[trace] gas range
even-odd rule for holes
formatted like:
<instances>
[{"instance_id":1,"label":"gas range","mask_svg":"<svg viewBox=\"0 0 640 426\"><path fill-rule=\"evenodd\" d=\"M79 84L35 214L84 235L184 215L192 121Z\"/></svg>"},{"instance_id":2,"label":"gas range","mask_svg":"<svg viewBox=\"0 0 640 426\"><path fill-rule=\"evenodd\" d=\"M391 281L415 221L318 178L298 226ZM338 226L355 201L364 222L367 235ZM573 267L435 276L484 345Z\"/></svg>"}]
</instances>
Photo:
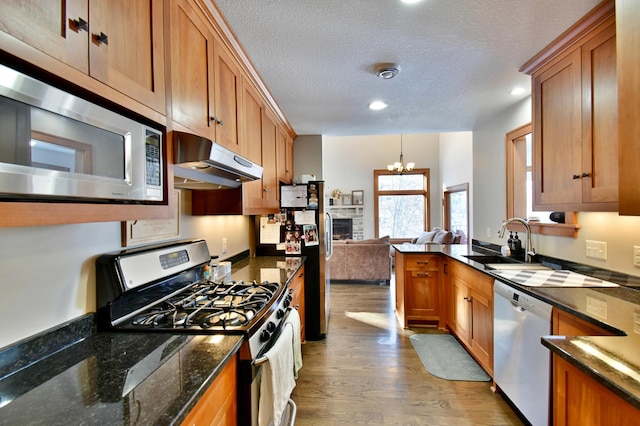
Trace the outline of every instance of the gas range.
<instances>
[{"instance_id":1,"label":"gas range","mask_svg":"<svg viewBox=\"0 0 640 426\"><path fill-rule=\"evenodd\" d=\"M172 243L126 250L102 255L96 260L96 274L98 305L98 326L100 330L135 332L187 334L241 334L247 336L250 358L255 359L268 349L271 336L278 328L291 302L291 297L284 284L274 282L212 281L205 278L205 267L211 259L205 240L173 242Z\"/></svg>"}]
</instances>

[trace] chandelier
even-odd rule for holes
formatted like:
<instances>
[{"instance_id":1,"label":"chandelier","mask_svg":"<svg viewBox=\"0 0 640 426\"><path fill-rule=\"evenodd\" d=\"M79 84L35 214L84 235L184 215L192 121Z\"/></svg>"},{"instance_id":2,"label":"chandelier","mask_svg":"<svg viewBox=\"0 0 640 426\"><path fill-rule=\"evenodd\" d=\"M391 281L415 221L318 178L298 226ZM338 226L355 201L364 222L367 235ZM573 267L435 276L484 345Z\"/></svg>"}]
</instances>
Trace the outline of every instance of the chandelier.
<instances>
[{"instance_id":1,"label":"chandelier","mask_svg":"<svg viewBox=\"0 0 640 426\"><path fill-rule=\"evenodd\" d=\"M395 174L401 175L414 169L415 165L415 162L409 162L405 166L403 156L403 138L401 133L401 148L399 161L392 164L387 165L387 168L390 173Z\"/></svg>"}]
</instances>

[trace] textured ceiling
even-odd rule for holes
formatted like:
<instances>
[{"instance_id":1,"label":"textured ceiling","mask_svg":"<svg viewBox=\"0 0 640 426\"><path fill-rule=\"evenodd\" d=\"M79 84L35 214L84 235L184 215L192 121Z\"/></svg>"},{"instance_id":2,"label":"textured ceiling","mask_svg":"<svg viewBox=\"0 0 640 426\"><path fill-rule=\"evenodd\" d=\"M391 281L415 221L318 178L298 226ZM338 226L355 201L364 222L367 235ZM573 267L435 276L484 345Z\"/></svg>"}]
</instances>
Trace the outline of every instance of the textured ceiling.
<instances>
[{"instance_id":1,"label":"textured ceiling","mask_svg":"<svg viewBox=\"0 0 640 426\"><path fill-rule=\"evenodd\" d=\"M600 0L425 0L415 5L406 5L397 0L213 0L217 4L297 134L352 135L419 133L472 130L482 118L500 112L530 94L530 78L518 72L518 68L598 4ZM394 79L384 80L374 76L375 63L397 63L402 70ZM379 98L390 106L382 111L370 111L366 105ZM508 92L515 86L525 87L526 94L514 96Z\"/></svg>"}]
</instances>

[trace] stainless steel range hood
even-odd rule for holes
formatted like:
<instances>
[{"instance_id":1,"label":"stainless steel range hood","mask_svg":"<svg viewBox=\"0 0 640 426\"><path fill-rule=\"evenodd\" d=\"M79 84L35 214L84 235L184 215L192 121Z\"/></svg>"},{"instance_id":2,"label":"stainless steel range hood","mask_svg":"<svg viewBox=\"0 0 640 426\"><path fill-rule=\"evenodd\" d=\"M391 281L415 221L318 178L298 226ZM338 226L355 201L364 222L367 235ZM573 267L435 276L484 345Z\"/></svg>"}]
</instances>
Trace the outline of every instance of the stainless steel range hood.
<instances>
[{"instance_id":1,"label":"stainless steel range hood","mask_svg":"<svg viewBox=\"0 0 640 426\"><path fill-rule=\"evenodd\" d=\"M209 190L241 187L242 182L253 181L262 177L263 170L261 166L206 138L188 133L173 131L174 151L174 186L178 188L200 190Z\"/></svg>"}]
</instances>

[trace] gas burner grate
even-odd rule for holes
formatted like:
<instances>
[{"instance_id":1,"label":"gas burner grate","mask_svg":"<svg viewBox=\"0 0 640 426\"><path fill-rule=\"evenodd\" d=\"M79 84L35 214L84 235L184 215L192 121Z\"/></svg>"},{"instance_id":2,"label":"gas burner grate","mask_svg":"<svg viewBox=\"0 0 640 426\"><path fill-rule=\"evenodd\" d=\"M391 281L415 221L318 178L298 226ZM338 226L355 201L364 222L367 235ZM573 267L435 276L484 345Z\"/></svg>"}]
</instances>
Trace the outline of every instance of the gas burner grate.
<instances>
[{"instance_id":1,"label":"gas burner grate","mask_svg":"<svg viewBox=\"0 0 640 426\"><path fill-rule=\"evenodd\" d=\"M247 326L270 301L280 289L280 283L263 282L259 283L255 281L249 283L232 281L226 282L201 281L187 287L179 293L137 314L131 321L131 325L137 328L166 328L170 329L189 328L215 329L224 330L231 328Z\"/></svg>"}]
</instances>

